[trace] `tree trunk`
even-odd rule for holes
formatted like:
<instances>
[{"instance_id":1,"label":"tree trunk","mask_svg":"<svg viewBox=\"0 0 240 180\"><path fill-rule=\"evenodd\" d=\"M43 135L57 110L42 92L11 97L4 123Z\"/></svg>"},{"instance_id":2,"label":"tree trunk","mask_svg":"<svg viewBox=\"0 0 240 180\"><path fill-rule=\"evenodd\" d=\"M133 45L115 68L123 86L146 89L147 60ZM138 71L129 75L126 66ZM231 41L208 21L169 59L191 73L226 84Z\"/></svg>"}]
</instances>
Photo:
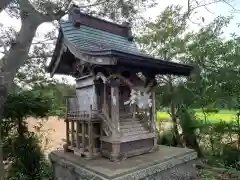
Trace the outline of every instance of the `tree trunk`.
<instances>
[{"instance_id":1,"label":"tree trunk","mask_svg":"<svg viewBox=\"0 0 240 180\"><path fill-rule=\"evenodd\" d=\"M238 152L240 149L240 118L238 113L237 115L237 146Z\"/></svg>"},{"instance_id":2,"label":"tree trunk","mask_svg":"<svg viewBox=\"0 0 240 180\"><path fill-rule=\"evenodd\" d=\"M177 123L177 118L175 110L175 107L172 101L170 105L171 116L173 124L173 131L175 140L177 143L177 145L182 146L182 143L181 142L179 133Z\"/></svg>"},{"instance_id":3,"label":"tree trunk","mask_svg":"<svg viewBox=\"0 0 240 180\"><path fill-rule=\"evenodd\" d=\"M197 140L195 133L191 132L193 133L191 133L184 131L183 130L184 137L186 144L187 147L194 149L197 153L199 158L203 157L203 155Z\"/></svg>"},{"instance_id":4,"label":"tree trunk","mask_svg":"<svg viewBox=\"0 0 240 180\"><path fill-rule=\"evenodd\" d=\"M1 140L2 140L2 129L1 116L0 119L0 180L2 180L5 175L4 169L3 158L3 144ZM7 91L5 86L0 84L0 95L1 95L0 100L0 104L2 104L6 101L5 100L4 98L1 98L2 96L5 97L7 96ZM3 108L0 108L0 114L3 114Z\"/></svg>"},{"instance_id":5,"label":"tree trunk","mask_svg":"<svg viewBox=\"0 0 240 180\"><path fill-rule=\"evenodd\" d=\"M11 4L9 3L13 0L0 0L0 12L7 7L8 4Z\"/></svg>"},{"instance_id":6,"label":"tree trunk","mask_svg":"<svg viewBox=\"0 0 240 180\"><path fill-rule=\"evenodd\" d=\"M1 98L0 105L0 121L1 121L3 113L3 106L7 98L7 95L11 88L15 74L20 67L28 57L28 53L30 49L36 30L40 23L38 23L32 18L27 18L23 20L22 21L22 25L19 34L16 36L16 40L13 42L7 55L4 56L1 60L3 64L2 65L2 74L4 78L5 83L1 84L2 86L6 86L6 91L4 92L5 93L1 92L0 97ZM2 146L0 146L0 180L3 179L4 175L4 169L3 160L2 162L3 157ZM2 139L0 139L0 145L2 145Z\"/></svg>"},{"instance_id":7,"label":"tree trunk","mask_svg":"<svg viewBox=\"0 0 240 180\"><path fill-rule=\"evenodd\" d=\"M25 19L22 21L22 25L20 31L17 36L15 41L11 43L11 47L8 53L2 59L3 66L2 67L2 71L5 73L9 73L6 79L8 84L12 85L13 79L17 71L24 62L28 57L28 53L30 49L35 33L39 25L39 23L32 22L32 20Z\"/></svg>"},{"instance_id":8,"label":"tree trunk","mask_svg":"<svg viewBox=\"0 0 240 180\"><path fill-rule=\"evenodd\" d=\"M181 105L179 107L179 113L178 111L180 118L180 124L183 132L183 136L187 147L194 149L197 152L198 156L199 157L203 157L203 155L197 139L197 137L195 133L195 128L191 125L193 125L193 120L187 109Z\"/></svg>"},{"instance_id":9,"label":"tree trunk","mask_svg":"<svg viewBox=\"0 0 240 180\"><path fill-rule=\"evenodd\" d=\"M171 95L170 110L172 120L173 124L173 131L175 140L173 140L177 142L177 145L182 146L182 143L181 142L179 133L177 123L177 119L176 106L173 100L174 98L174 88L172 83L172 79L171 76L168 76L168 86L169 92Z\"/></svg>"},{"instance_id":10,"label":"tree trunk","mask_svg":"<svg viewBox=\"0 0 240 180\"><path fill-rule=\"evenodd\" d=\"M46 22L50 22L54 20L59 20L64 14L65 16L65 11L61 10L54 13L51 9L45 14L38 12L34 7L29 0L19 0L17 2L20 8L20 13L22 25L20 30L14 41L13 41L11 45L8 53L2 58L0 63L1 71L0 76L4 76L5 83L1 84L0 85L6 85L7 83L6 90L6 94L1 93L0 96L1 99L0 104L0 122L1 120L3 111L3 106L7 98L7 94L10 90L13 84L13 80L16 73L20 67L28 57L28 55L35 33L37 29L40 24ZM3 179L3 173L4 168L1 159L3 155L1 148L0 153L0 180ZM9 3L13 0L0 0L0 13ZM65 5L67 8L71 1ZM0 145L1 143L1 137L0 139ZM1 126L1 121L0 123Z\"/></svg>"},{"instance_id":11,"label":"tree trunk","mask_svg":"<svg viewBox=\"0 0 240 180\"><path fill-rule=\"evenodd\" d=\"M207 115L205 111L204 107L201 108L204 115L204 122L207 123Z\"/></svg>"}]
</instances>

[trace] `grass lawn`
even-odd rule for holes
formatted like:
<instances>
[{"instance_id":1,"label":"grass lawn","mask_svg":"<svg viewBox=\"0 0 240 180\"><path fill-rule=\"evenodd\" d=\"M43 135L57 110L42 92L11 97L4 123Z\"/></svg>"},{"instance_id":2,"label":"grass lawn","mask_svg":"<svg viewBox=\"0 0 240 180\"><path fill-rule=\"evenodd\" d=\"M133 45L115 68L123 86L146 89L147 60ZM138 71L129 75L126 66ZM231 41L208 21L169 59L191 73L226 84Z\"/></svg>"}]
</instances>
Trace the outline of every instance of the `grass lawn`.
<instances>
[{"instance_id":1,"label":"grass lawn","mask_svg":"<svg viewBox=\"0 0 240 180\"><path fill-rule=\"evenodd\" d=\"M214 122L227 121L225 122L235 121L236 117L236 112L234 111L225 110L221 110L217 113L211 113L207 114L207 120L212 122L213 124ZM170 115L166 112L157 112L157 120L161 121L162 120L170 120ZM202 112L200 111L196 111L196 115L199 119L204 120L204 116Z\"/></svg>"}]
</instances>

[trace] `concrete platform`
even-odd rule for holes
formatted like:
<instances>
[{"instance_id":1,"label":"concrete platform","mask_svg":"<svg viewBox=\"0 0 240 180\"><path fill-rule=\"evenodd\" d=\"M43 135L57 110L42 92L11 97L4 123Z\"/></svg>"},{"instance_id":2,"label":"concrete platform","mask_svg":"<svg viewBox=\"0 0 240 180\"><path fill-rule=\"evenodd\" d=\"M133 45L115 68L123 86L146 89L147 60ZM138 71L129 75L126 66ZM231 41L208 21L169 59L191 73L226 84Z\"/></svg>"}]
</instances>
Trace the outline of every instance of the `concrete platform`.
<instances>
[{"instance_id":1,"label":"concrete platform","mask_svg":"<svg viewBox=\"0 0 240 180\"><path fill-rule=\"evenodd\" d=\"M197 172L194 165L197 161L197 155L195 151L189 149L183 148L179 148L164 146L159 146L158 150L154 152L130 158L125 160L121 162L112 162L107 159L101 157L96 159L88 160L84 158L78 156L71 153L66 153L62 151L55 151L50 154L50 158L53 164L55 176L56 180L91 180L143 180L147 179L152 180L179 180L183 179L186 180L195 179L197 176Z\"/></svg>"}]
</instances>

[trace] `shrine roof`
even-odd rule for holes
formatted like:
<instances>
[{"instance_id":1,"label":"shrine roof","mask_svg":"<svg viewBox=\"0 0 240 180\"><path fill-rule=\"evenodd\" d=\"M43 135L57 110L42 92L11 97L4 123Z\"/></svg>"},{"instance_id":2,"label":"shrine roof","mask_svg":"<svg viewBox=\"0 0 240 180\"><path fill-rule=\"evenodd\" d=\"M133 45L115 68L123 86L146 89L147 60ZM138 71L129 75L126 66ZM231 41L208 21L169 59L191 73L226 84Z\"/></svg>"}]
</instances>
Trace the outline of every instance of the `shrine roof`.
<instances>
[{"instance_id":1,"label":"shrine roof","mask_svg":"<svg viewBox=\"0 0 240 180\"><path fill-rule=\"evenodd\" d=\"M135 43L136 42L130 41L125 37L115 34L83 25L79 28L74 27L71 22L67 21L61 21L60 26L64 36L72 45L76 46L79 50L93 52L98 52L106 50L117 50L128 53L140 54L140 53Z\"/></svg>"},{"instance_id":2,"label":"shrine roof","mask_svg":"<svg viewBox=\"0 0 240 180\"><path fill-rule=\"evenodd\" d=\"M137 46L133 39L130 26L128 24L122 25L117 24L110 22L91 16L81 13L78 9L74 8L70 11L68 20L61 20L58 39L53 57L48 68L48 72L54 73L67 74L66 69L64 73L60 71L58 66L63 66L64 63L60 62L65 60L65 64L71 58L62 58L61 49L65 47L64 53L69 52L74 56L79 59L81 59L80 53L86 55L93 57L116 57L118 62L116 63L122 63L128 65L138 66L142 68L149 67L147 68L151 69L156 72L160 71L165 74L185 75L185 76L189 75L193 68L190 66L182 64L166 61L152 57L142 53L137 47Z\"/></svg>"}]
</instances>

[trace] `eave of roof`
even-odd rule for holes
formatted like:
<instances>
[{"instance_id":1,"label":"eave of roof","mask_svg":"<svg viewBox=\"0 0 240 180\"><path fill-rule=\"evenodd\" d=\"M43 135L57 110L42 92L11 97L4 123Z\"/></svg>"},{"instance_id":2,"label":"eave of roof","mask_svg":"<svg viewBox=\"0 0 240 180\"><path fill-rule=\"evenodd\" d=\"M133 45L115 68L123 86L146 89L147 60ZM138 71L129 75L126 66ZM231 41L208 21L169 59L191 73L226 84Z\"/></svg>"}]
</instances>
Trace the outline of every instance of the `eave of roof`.
<instances>
[{"instance_id":1,"label":"eave of roof","mask_svg":"<svg viewBox=\"0 0 240 180\"><path fill-rule=\"evenodd\" d=\"M52 58L49 64L46 69L47 72L50 73L56 61L57 57L58 56L59 56L58 52L60 49L60 45L61 47L63 37L61 29L59 29L59 32L56 43L55 48L53 53Z\"/></svg>"},{"instance_id":2,"label":"eave of roof","mask_svg":"<svg viewBox=\"0 0 240 180\"><path fill-rule=\"evenodd\" d=\"M52 72L56 62L59 55L59 50L62 45L69 46L69 47L74 46L77 50L78 53L80 53L92 56L106 56L117 57L118 61L123 64L128 64L133 66L137 66L141 65L141 67L148 66L146 67L151 68L156 72L160 72L164 69L165 71L170 70L169 73L172 74L188 76L191 72L193 68L191 66L178 63L171 62L155 58L142 53L140 51L135 45L135 42L129 41L125 38L114 34L96 29L92 29L91 27L81 26L78 28L74 27L71 22L60 22L61 26L59 33L58 38L52 59L47 69L48 72ZM76 54L71 53L77 58Z\"/></svg>"},{"instance_id":3,"label":"eave of roof","mask_svg":"<svg viewBox=\"0 0 240 180\"><path fill-rule=\"evenodd\" d=\"M193 67L192 66L179 63L172 62L159 59L143 54L134 54L132 53L108 49L110 50L94 51L86 51L83 53L93 56L109 56L118 57L118 61L120 62L120 61L125 63L128 64L135 64L143 62L145 62L149 65L151 65L152 62L152 66L154 69L161 68L176 68L179 73L176 74L187 76L190 74L193 69Z\"/></svg>"}]
</instances>

